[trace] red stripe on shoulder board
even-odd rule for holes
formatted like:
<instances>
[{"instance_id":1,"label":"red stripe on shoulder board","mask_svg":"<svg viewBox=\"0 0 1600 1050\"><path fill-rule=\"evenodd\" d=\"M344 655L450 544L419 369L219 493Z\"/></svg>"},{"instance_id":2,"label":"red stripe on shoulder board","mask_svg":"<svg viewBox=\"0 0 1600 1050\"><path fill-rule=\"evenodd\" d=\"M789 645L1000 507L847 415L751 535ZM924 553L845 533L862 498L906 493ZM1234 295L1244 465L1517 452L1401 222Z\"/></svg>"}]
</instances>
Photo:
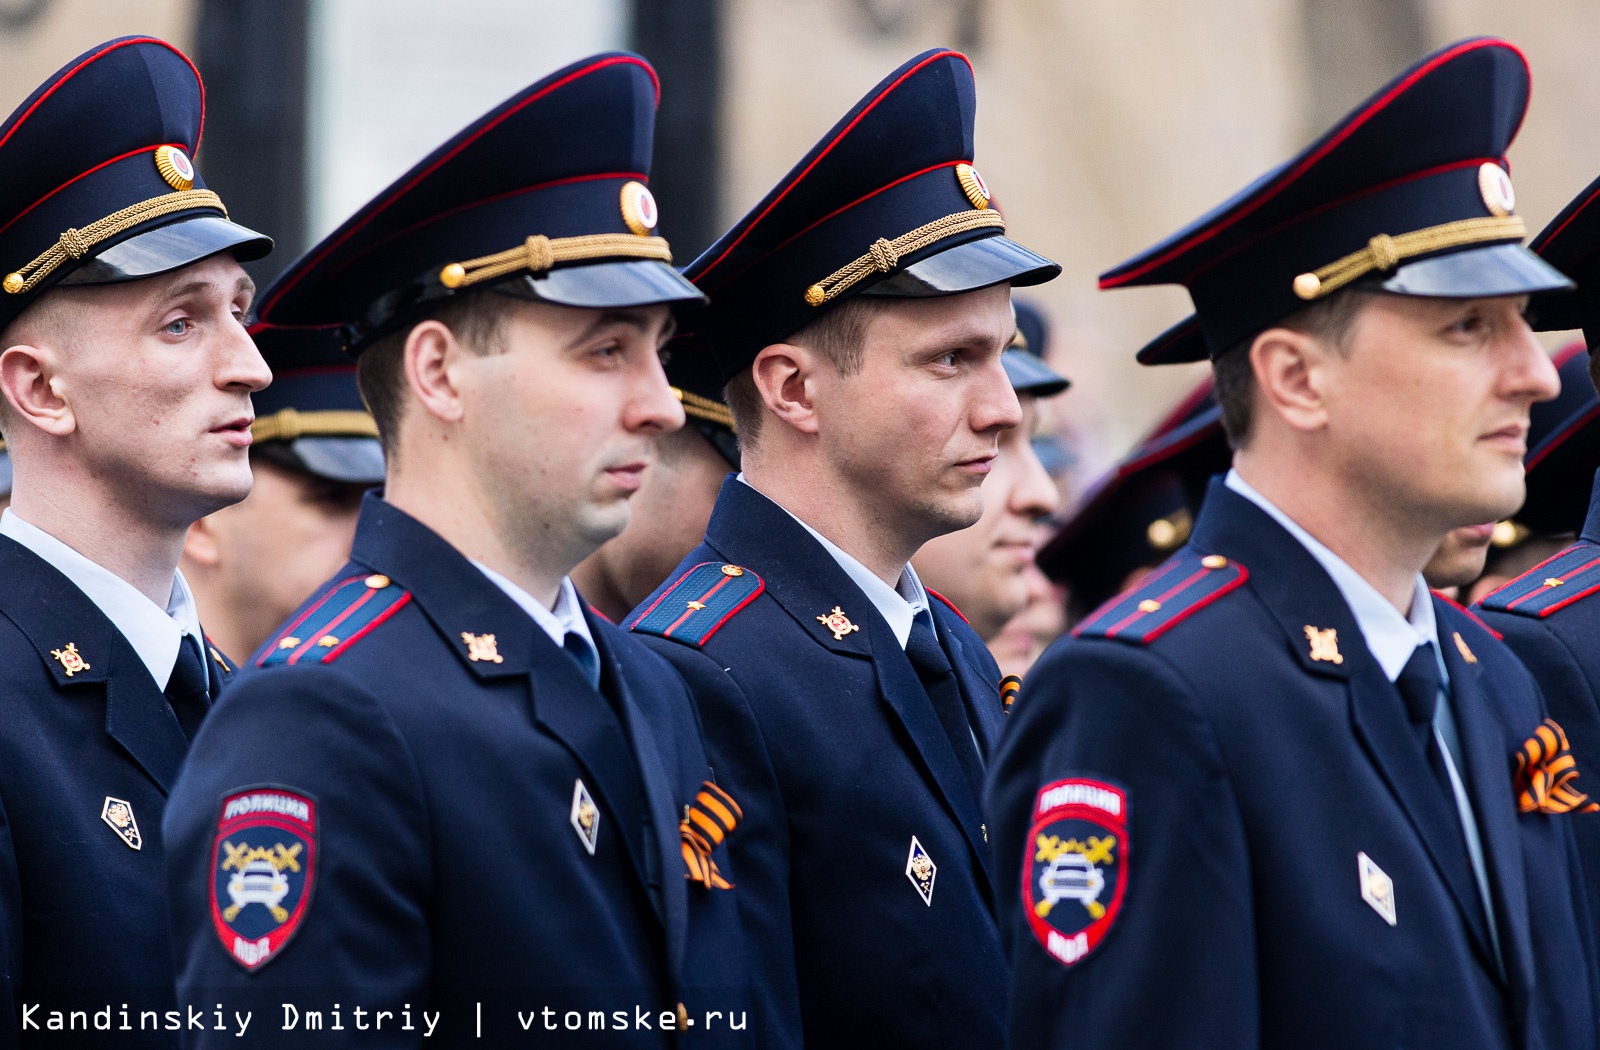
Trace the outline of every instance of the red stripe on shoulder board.
<instances>
[{"instance_id":1,"label":"red stripe on shoulder board","mask_svg":"<svg viewBox=\"0 0 1600 1050\"><path fill-rule=\"evenodd\" d=\"M1489 633L1498 640L1503 640L1503 635L1488 624L1469 608L1463 605L1447 595L1437 590L1432 590L1433 595L1464 614L1480 627Z\"/></svg>"},{"instance_id":2,"label":"red stripe on shoulder board","mask_svg":"<svg viewBox=\"0 0 1600 1050\"><path fill-rule=\"evenodd\" d=\"M970 622L954 603L949 599L940 593L930 588L923 586L929 595L945 605L959 617L962 621L970 626Z\"/></svg>"},{"instance_id":3,"label":"red stripe on shoulder board","mask_svg":"<svg viewBox=\"0 0 1600 1050\"><path fill-rule=\"evenodd\" d=\"M1249 579L1249 571L1243 564L1230 563L1237 571L1235 578L1209 594L1201 598L1170 619L1157 626L1141 638L1142 642L1149 643L1196 613L1244 584Z\"/></svg>"}]
</instances>

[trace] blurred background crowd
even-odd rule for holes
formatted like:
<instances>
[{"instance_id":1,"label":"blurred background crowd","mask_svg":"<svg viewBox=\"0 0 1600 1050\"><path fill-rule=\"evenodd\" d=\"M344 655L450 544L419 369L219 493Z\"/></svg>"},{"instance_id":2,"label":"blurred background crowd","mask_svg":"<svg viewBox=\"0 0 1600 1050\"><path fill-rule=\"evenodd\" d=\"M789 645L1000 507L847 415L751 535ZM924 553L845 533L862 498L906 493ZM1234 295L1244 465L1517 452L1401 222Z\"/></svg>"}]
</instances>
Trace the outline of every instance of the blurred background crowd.
<instances>
[{"instance_id":1,"label":"blurred background crowd","mask_svg":"<svg viewBox=\"0 0 1600 1050\"><path fill-rule=\"evenodd\" d=\"M196 162L239 222L277 237L278 251L250 268L260 285L465 122L541 75L580 56L619 46L642 52L658 69L663 85L653 187L678 264L685 264L760 197L853 101L900 61L930 46L951 45L971 55L978 79L977 162L1016 238L1064 264L1063 277L1024 295L1049 324L1028 346L1073 381L1069 392L1040 404L1034 444L1060 491L1056 508L1038 530L1042 542L1096 491L1097 480L1157 429L1182 427L1206 365L1141 370L1132 352L1189 310L1181 288L1099 293L1095 275L1205 211L1295 150L1393 74L1442 42L1482 33L1503 36L1525 50L1535 75L1531 115L1512 152L1519 211L1535 231L1600 169L1600 83L1583 42L1600 38L1600 3L1580 0L450 0L0 0L0 111L8 111L66 58L119 33L157 34L195 56L207 86L207 131ZM1004 670L1018 672L1085 601L1033 572L1030 607L992 642ZM1102 547L1130 538L1158 550L1183 541L1185 516L1161 510L1084 541Z\"/></svg>"}]
</instances>

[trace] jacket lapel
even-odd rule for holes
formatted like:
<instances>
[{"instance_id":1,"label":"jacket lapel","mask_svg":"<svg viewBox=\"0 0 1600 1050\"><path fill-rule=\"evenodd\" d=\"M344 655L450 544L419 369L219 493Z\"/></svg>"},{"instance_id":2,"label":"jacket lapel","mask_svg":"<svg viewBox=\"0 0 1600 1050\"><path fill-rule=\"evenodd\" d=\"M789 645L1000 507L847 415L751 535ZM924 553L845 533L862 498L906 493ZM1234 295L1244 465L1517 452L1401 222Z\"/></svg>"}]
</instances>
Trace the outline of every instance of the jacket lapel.
<instances>
[{"instance_id":1,"label":"jacket lapel","mask_svg":"<svg viewBox=\"0 0 1600 1050\"><path fill-rule=\"evenodd\" d=\"M767 592L821 646L837 654L872 660L882 699L909 735L922 762L963 831L987 879L989 858L981 818L955 753L912 666L883 617L827 551L782 508L733 476L724 485L707 531L707 542L731 563L747 565L763 577ZM858 629L837 636L817 618L828 613L839 605Z\"/></svg>"},{"instance_id":2,"label":"jacket lapel","mask_svg":"<svg viewBox=\"0 0 1600 1050\"><path fill-rule=\"evenodd\" d=\"M1337 586L1306 548L1265 512L1215 479L1211 484L1191 542L1196 549L1236 559L1249 568L1251 587L1278 621L1292 651L1309 675L1345 680L1352 729L1421 840L1439 876L1447 888L1489 973L1498 972L1453 800L1447 799L1430 771L1399 694L1367 649L1360 628ZM1309 629L1336 632L1339 662L1314 652L1306 634Z\"/></svg>"},{"instance_id":3,"label":"jacket lapel","mask_svg":"<svg viewBox=\"0 0 1600 1050\"><path fill-rule=\"evenodd\" d=\"M679 873L682 863L676 801L672 789L674 782L654 730L633 697L611 639L590 616L589 626L600 653L603 668L602 687L608 690L625 713L634 756L643 775L645 800L654 834L645 849L653 847L657 855L651 859L661 874L661 902L667 933L670 960L675 972L681 970L687 939L687 883Z\"/></svg>"},{"instance_id":4,"label":"jacket lapel","mask_svg":"<svg viewBox=\"0 0 1600 1050\"><path fill-rule=\"evenodd\" d=\"M1480 831L1508 981L1516 999L1517 1017L1524 1017L1534 982L1533 958L1527 896L1505 733L1487 697L1481 664L1467 661L1459 634L1453 634L1442 602L1435 601L1435 611L1453 697L1453 706L1462 746L1465 784Z\"/></svg>"},{"instance_id":5,"label":"jacket lapel","mask_svg":"<svg viewBox=\"0 0 1600 1050\"><path fill-rule=\"evenodd\" d=\"M32 552L6 537L0 537L0 610L14 622L35 647L59 689L65 692L102 690L105 698L105 730L164 793L170 791L187 750L187 741L169 705L142 662L114 625L69 579ZM69 645L85 667L58 656Z\"/></svg>"}]
</instances>

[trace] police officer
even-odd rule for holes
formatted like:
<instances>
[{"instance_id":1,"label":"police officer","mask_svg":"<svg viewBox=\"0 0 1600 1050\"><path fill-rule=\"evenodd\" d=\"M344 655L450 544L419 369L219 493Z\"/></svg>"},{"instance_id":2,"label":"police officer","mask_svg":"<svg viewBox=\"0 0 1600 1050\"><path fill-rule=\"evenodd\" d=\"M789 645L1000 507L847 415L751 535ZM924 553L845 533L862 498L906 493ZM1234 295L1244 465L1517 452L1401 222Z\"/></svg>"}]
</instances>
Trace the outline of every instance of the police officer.
<instances>
[{"instance_id":1,"label":"police officer","mask_svg":"<svg viewBox=\"0 0 1600 1050\"><path fill-rule=\"evenodd\" d=\"M1211 487L1184 549L1050 650L1022 687L988 796L1004 931L1014 970L1015 1047L1595 1046L1595 997L1569 816L1536 788L1562 761L1540 744L1548 713L1537 688L1505 647L1468 614L1431 596L1419 573L1449 528L1507 517L1523 499L1522 454L1530 403L1556 395L1556 372L1521 316L1527 295L1568 283L1525 249L1503 156L1528 100L1524 59L1502 41L1478 38L1442 50L1405 72L1304 151L1198 222L1102 276L1102 287L1180 282L1194 298L1198 323L1140 353L1147 364L1211 358L1235 465Z\"/></svg>"},{"instance_id":2,"label":"police officer","mask_svg":"<svg viewBox=\"0 0 1600 1050\"><path fill-rule=\"evenodd\" d=\"M682 337L667 347L665 368L673 392L684 408L686 426L656 439L656 461L632 499L630 519L624 530L575 567L571 577L592 606L616 624L666 580L672 570L702 539L723 480L740 465L731 412L722 398L720 376L705 344Z\"/></svg>"},{"instance_id":3,"label":"police officer","mask_svg":"<svg viewBox=\"0 0 1600 1050\"><path fill-rule=\"evenodd\" d=\"M198 741L167 819L180 999L274 1018L265 1031L197 1033L198 1045L281 1044L286 1007L316 1012L326 1034L335 1008L362 1046L538 1038L559 1045L669 1046L685 1031L698 1042L751 1041L765 1019L750 1016L725 839L741 820L739 801L712 782L687 689L666 664L584 607L566 573L624 525L657 437L684 422L657 355L672 331L670 305L703 299L672 267L648 187L657 78L639 56L617 52L584 59L524 89L444 143L289 268L262 297L263 325L343 326L387 454L386 488L365 500L350 561L262 648Z\"/></svg>"},{"instance_id":4,"label":"police officer","mask_svg":"<svg viewBox=\"0 0 1600 1050\"><path fill-rule=\"evenodd\" d=\"M255 485L246 500L206 516L189 528L181 568L204 615L213 641L222 653L243 657L255 651L313 591L348 559L363 492L383 482L383 460L375 423L360 399L353 361L343 353L332 330L266 329L258 325L251 332L274 375L272 386L256 397L250 456Z\"/></svg>"},{"instance_id":5,"label":"police officer","mask_svg":"<svg viewBox=\"0 0 1600 1050\"><path fill-rule=\"evenodd\" d=\"M128 1003L129 1010L165 1010L173 1000L160 820L190 739L228 674L201 632L192 595L177 569L184 531L192 521L248 494L251 398L271 377L242 325L254 288L238 261L266 254L271 241L228 220L221 200L198 180L190 159L199 143L202 84L187 58L159 39L127 38L107 42L76 58L45 82L0 127L0 418L15 483L11 505L0 517L0 665L5 668L6 715L0 736L0 1046L45 1037L59 1045L104 1045L108 1037L69 1027L72 1012ZM117 1036L129 1046L172 1046L172 1033L146 1028Z\"/></svg>"},{"instance_id":6,"label":"police officer","mask_svg":"<svg viewBox=\"0 0 1600 1050\"><path fill-rule=\"evenodd\" d=\"M721 366L738 431L743 474L724 483L704 541L628 622L681 670L697 695L713 764L756 819L733 847L742 913L769 989L797 988L800 1023L808 1046L990 1046L1003 1038L1005 991L979 789L1001 723L997 667L956 609L922 586L908 560L926 540L975 523L1001 434L1022 421L1001 357L1015 330L1008 287L1049 280L1060 268L1010 240L972 163L974 84L965 56L936 49L915 57L875 86L758 204L685 271L714 301L694 324Z\"/></svg>"},{"instance_id":7,"label":"police officer","mask_svg":"<svg viewBox=\"0 0 1600 1050\"><path fill-rule=\"evenodd\" d=\"M1476 608L1538 679L1562 734L1557 743L1571 748L1575 762L1549 780L1551 802L1572 811L1590 897L1590 918L1600 924L1600 809L1595 800L1600 788L1600 664L1594 653L1594 625L1600 618L1600 603L1593 598L1600 576L1594 569L1600 550L1600 449L1599 403L1593 395L1598 357L1579 354L1566 372L1586 363L1592 382L1574 375L1567 379L1564 418L1528 455L1528 503L1517 516L1519 524L1549 534L1577 531L1577 540L1483 598ZM1578 283L1573 294L1540 296L1533 313L1538 327L1550 330L1580 328L1591 351L1600 339L1600 258L1600 210L1594 207L1599 180L1577 196L1532 243L1535 251Z\"/></svg>"},{"instance_id":8,"label":"police officer","mask_svg":"<svg viewBox=\"0 0 1600 1050\"><path fill-rule=\"evenodd\" d=\"M1001 360L1022 409L1022 423L1000 435L996 456L982 488L983 506L980 520L969 528L939 536L926 543L913 558L913 567L926 586L935 588L957 606L986 645L992 643L1006 625L1028 602L1028 582L1025 574L1038 552L1038 523L1056 509L1060 495L1035 450L1032 439L1040 411L1040 400L1058 395L1068 387L1068 381L1014 340ZM1019 335L1023 316L1018 310Z\"/></svg>"}]
</instances>

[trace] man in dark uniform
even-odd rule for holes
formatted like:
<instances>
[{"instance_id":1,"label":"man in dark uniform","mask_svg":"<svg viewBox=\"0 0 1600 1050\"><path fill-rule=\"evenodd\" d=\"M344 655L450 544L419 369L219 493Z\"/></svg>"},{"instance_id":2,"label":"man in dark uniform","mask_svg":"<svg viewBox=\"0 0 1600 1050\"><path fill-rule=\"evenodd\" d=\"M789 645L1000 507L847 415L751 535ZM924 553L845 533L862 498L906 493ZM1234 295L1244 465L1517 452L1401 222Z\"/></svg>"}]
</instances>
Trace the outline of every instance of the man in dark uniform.
<instances>
[{"instance_id":1,"label":"man in dark uniform","mask_svg":"<svg viewBox=\"0 0 1600 1050\"><path fill-rule=\"evenodd\" d=\"M243 498L249 491L250 396L271 378L242 324L254 288L238 261L265 255L271 241L228 221L222 201L199 183L190 160L201 135L202 88L192 64L171 46L147 37L108 41L71 62L42 85L0 127L0 423L14 476L11 505L0 518L0 654L6 703L0 755L0 1044L172 1046L175 1035L148 1026L114 1036L90 1032L87 1015L108 1005L163 1012L173 1001L160 821L190 738L230 670L203 638L191 592L177 570L185 529L196 518Z\"/></svg>"},{"instance_id":2,"label":"man in dark uniform","mask_svg":"<svg viewBox=\"0 0 1600 1050\"><path fill-rule=\"evenodd\" d=\"M274 376L271 388L256 397L250 456L254 482L249 498L199 519L187 532L182 567L214 642L222 652L248 657L331 575L348 560L363 494L384 480L383 458L375 423L365 408L357 388L354 363L341 349L335 330L267 329L253 334Z\"/></svg>"},{"instance_id":3,"label":"man in dark uniform","mask_svg":"<svg viewBox=\"0 0 1600 1050\"><path fill-rule=\"evenodd\" d=\"M722 399L720 375L704 344L682 337L668 346L665 368L673 392L684 408L686 426L656 439L657 458L632 501L628 526L577 566L571 575L587 601L614 623L621 623L629 612L665 582L683 557L701 542L723 480L740 465L731 411Z\"/></svg>"},{"instance_id":4,"label":"man in dark uniform","mask_svg":"<svg viewBox=\"0 0 1600 1050\"><path fill-rule=\"evenodd\" d=\"M1591 382L1574 375L1566 380L1564 419L1528 454L1528 502L1517 516L1521 525L1548 534L1577 532L1576 541L1484 597L1476 609L1516 653L1538 681L1575 760L1548 782L1551 798L1572 811L1589 892L1590 918L1600 925L1600 806L1594 801L1600 786L1600 667L1596 652L1595 626L1600 620L1600 571L1600 433L1600 402L1593 393L1600 357L1585 354ZM1539 297L1532 312L1537 326L1548 331L1581 328L1590 350L1600 344L1600 212L1594 205L1600 188L1599 179L1577 196L1533 242L1534 251L1578 283L1575 293Z\"/></svg>"},{"instance_id":5,"label":"man in dark uniform","mask_svg":"<svg viewBox=\"0 0 1600 1050\"><path fill-rule=\"evenodd\" d=\"M703 301L672 267L647 186L658 82L639 56L612 52L578 62L521 91L440 146L285 272L261 298L265 326L343 326L387 454L386 488L365 501L351 559L256 656L197 742L167 818L180 999L255 1013L261 1045L283 1045L279 1024L328 1033L333 1009L369 1011L343 1025L358 1045L421 1046L430 1032L451 1044L529 1038L554 1045L671 1046L681 1031L698 1043L759 1041L766 1018L749 1014L741 987L748 981L723 840L740 820L739 803L711 781L689 694L671 667L583 606L566 573L623 526L658 436L684 423L657 356L672 331L671 304ZM196 1044L237 1045L236 1032L208 1031Z\"/></svg>"},{"instance_id":6,"label":"man in dark uniform","mask_svg":"<svg viewBox=\"0 0 1600 1050\"><path fill-rule=\"evenodd\" d=\"M695 323L722 368L739 435L743 474L725 482L704 541L628 622L681 670L696 693L715 769L754 816L734 846L741 910L768 988L794 988L808 1046L997 1046L1004 1030L1005 972L992 911L987 835L978 808L982 772L1002 724L997 667L959 612L920 584L908 560L925 541L976 521L1000 434L1022 418L1000 357L1015 333L1008 287L1051 279L1060 268L1003 236L1004 225L972 163L975 96L971 67L959 53L936 49L912 59L871 90L755 208L685 271L714 302Z\"/></svg>"},{"instance_id":7,"label":"man in dark uniform","mask_svg":"<svg viewBox=\"0 0 1600 1050\"><path fill-rule=\"evenodd\" d=\"M1552 726L1538 688L1504 646L1465 611L1431 596L1419 573L1450 528L1507 517L1523 499L1522 458L1530 404L1556 396L1556 371L1521 316L1528 294L1569 284L1525 249L1503 156L1527 104L1527 66L1510 45L1482 38L1453 46L1418 63L1293 159L1193 225L1101 277L1102 287L1180 282L1194 298L1197 319L1140 352L1146 364L1211 358L1235 466L1211 486L1187 545L1136 587L1106 605L1040 659L1015 704L988 795L1005 942L1014 967L1014 1047L1594 1047L1595 992L1571 817L1536 788L1561 762L1537 743Z\"/></svg>"}]
</instances>

